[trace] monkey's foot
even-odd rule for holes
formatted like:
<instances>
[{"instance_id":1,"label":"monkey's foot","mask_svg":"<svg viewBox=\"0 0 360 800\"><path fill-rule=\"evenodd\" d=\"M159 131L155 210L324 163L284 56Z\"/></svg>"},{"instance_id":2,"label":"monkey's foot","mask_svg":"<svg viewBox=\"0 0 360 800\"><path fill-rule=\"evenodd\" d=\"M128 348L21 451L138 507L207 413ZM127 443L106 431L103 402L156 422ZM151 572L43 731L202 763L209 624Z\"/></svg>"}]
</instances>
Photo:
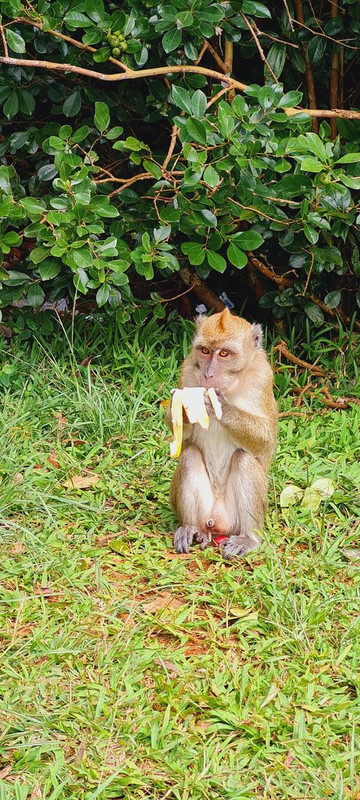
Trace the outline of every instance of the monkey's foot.
<instances>
[{"instance_id":1,"label":"monkey's foot","mask_svg":"<svg viewBox=\"0 0 360 800\"><path fill-rule=\"evenodd\" d=\"M196 526L188 525L184 525L177 529L174 534L174 545L177 553L188 553L191 545L194 544L199 544L201 549L204 550L210 542L209 534L200 532Z\"/></svg>"},{"instance_id":2,"label":"monkey's foot","mask_svg":"<svg viewBox=\"0 0 360 800\"><path fill-rule=\"evenodd\" d=\"M225 559L229 559L238 556L245 556L249 552L258 548L260 544L260 540L254 539L247 536L232 535L220 544L222 550L222 554Z\"/></svg>"}]
</instances>

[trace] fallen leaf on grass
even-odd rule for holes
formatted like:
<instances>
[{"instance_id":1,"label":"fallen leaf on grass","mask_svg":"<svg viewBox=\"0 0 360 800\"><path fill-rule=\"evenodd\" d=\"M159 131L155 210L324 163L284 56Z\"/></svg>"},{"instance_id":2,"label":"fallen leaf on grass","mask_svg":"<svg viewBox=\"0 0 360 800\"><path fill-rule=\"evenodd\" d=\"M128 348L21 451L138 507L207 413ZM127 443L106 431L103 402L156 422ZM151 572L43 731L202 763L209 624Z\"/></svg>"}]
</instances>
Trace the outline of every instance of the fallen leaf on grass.
<instances>
[{"instance_id":1,"label":"fallen leaf on grass","mask_svg":"<svg viewBox=\"0 0 360 800\"><path fill-rule=\"evenodd\" d=\"M165 658L156 658L153 663L161 667L162 667L165 672L168 673L169 677L176 677L180 674L177 665Z\"/></svg>"},{"instance_id":2,"label":"fallen leaf on grass","mask_svg":"<svg viewBox=\"0 0 360 800\"><path fill-rule=\"evenodd\" d=\"M295 504L302 498L303 494L303 489L293 484L285 486L280 495L280 504L281 508L287 508Z\"/></svg>"},{"instance_id":3,"label":"fallen leaf on grass","mask_svg":"<svg viewBox=\"0 0 360 800\"><path fill-rule=\"evenodd\" d=\"M360 560L360 548L343 548L342 553L350 560Z\"/></svg>"},{"instance_id":4,"label":"fallen leaf on grass","mask_svg":"<svg viewBox=\"0 0 360 800\"><path fill-rule=\"evenodd\" d=\"M20 472L17 473L16 472L13 478L13 484L15 485L19 485L23 483L24 479L24 475Z\"/></svg>"},{"instance_id":5,"label":"fallen leaf on grass","mask_svg":"<svg viewBox=\"0 0 360 800\"><path fill-rule=\"evenodd\" d=\"M315 511L319 508L322 498L321 492L317 489L310 486L305 489L303 497L301 504L302 507Z\"/></svg>"},{"instance_id":6,"label":"fallen leaf on grass","mask_svg":"<svg viewBox=\"0 0 360 800\"><path fill-rule=\"evenodd\" d=\"M63 486L66 488L87 489L97 484L100 479L100 475L88 475L87 476L79 475L74 476L63 483Z\"/></svg>"},{"instance_id":7,"label":"fallen leaf on grass","mask_svg":"<svg viewBox=\"0 0 360 800\"><path fill-rule=\"evenodd\" d=\"M264 708L266 706L275 698L279 691L279 688L274 684L272 684L267 695L261 704L260 708Z\"/></svg>"},{"instance_id":8,"label":"fallen leaf on grass","mask_svg":"<svg viewBox=\"0 0 360 800\"><path fill-rule=\"evenodd\" d=\"M234 607L230 607L229 612L229 616L239 619L250 615L251 613L253 617L253 611L254 611L252 607L248 608L243 608L232 606ZM256 615L257 617L257 613L256 611Z\"/></svg>"},{"instance_id":9,"label":"fallen leaf on grass","mask_svg":"<svg viewBox=\"0 0 360 800\"><path fill-rule=\"evenodd\" d=\"M155 613L162 610L166 608L173 610L177 610L185 604L176 598L169 592L162 592L149 602L145 603L141 601L140 602L145 612L150 613Z\"/></svg>"},{"instance_id":10,"label":"fallen leaf on grass","mask_svg":"<svg viewBox=\"0 0 360 800\"><path fill-rule=\"evenodd\" d=\"M119 555L126 556L130 554L131 550L129 544L126 540L119 538L109 542L108 545L111 550Z\"/></svg>"},{"instance_id":11,"label":"fallen leaf on grass","mask_svg":"<svg viewBox=\"0 0 360 800\"><path fill-rule=\"evenodd\" d=\"M334 483L331 479L325 478L320 478L312 483L310 489L320 491L322 499L330 497L334 494L336 488Z\"/></svg>"},{"instance_id":12,"label":"fallen leaf on grass","mask_svg":"<svg viewBox=\"0 0 360 800\"><path fill-rule=\"evenodd\" d=\"M55 411L54 416L57 420L57 437L58 441L60 441L63 428L68 424L68 419L64 416L63 416L61 412L56 412Z\"/></svg>"},{"instance_id":13,"label":"fallen leaf on grass","mask_svg":"<svg viewBox=\"0 0 360 800\"><path fill-rule=\"evenodd\" d=\"M57 453L53 449L47 459L47 463L48 462L57 469L60 468L60 464L57 460Z\"/></svg>"},{"instance_id":14,"label":"fallen leaf on grass","mask_svg":"<svg viewBox=\"0 0 360 800\"><path fill-rule=\"evenodd\" d=\"M35 582L34 587L34 594L38 596L42 596L50 602L58 602L59 599L59 595L53 591L53 589L49 586L43 586L37 582Z\"/></svg>"}]
</instances>

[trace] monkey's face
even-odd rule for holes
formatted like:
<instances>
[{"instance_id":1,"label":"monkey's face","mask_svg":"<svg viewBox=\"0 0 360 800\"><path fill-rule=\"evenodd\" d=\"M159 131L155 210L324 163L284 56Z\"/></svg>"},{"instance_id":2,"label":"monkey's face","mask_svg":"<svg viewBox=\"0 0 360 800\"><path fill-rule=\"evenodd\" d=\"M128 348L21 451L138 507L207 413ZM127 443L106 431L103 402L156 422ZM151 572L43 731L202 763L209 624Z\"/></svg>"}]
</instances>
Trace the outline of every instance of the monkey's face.
<instances>
[{"instance_id":1,"label":"monkey's face","mask_svg":"<svg viewBox=\"0 0 360 800\"><path fill-rule=\"evenodd\" d=\"M230 388L233 383L235 378L248 362L248 357L235 341L226 342L220 346L216 346L220 343L213 342L205 344L200 341L195 347L195 357L199 383L207 388L213 387L225 391Z\"/></svg>"}]
</instances>

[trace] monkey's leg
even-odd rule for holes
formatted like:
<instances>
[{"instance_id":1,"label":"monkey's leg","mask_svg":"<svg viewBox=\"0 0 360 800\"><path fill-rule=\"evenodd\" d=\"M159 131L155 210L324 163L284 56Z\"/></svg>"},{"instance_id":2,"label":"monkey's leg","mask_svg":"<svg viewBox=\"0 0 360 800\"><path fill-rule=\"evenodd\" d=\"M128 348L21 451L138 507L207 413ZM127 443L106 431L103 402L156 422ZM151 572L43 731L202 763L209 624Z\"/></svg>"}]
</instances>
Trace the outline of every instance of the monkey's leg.
<instances>
[{"instance_id":1,"label":"monkey's leg","mask_svg":"<svg viewBox=\"0 0 360 800\"><path fill-rule=\"evenodd\" d=\"M263 525L267 504L267 477L265 472L253 455L242 450L238 450L234 454L231 461L229 476L226 489L225 500L226 508L231 520L231 526L230 535L221 545L224 558L230 558L236 556L244 556L250 551L258 548L261 543L261 538L257 532Z\"/></svg>"},{"instance_id":2,"label":"monkey's leg","mask_svg":"<svg viewBox=\"0 0 360 800\"><path fill-rule=\"evenodd\" d=\"M200 544L202 550L210 543L210 529L206 530L206 522L210 519L214 501L213 493L211 485L200 450L196 446L190 445L180 455L178 466L173 478L170 490L170 501L179 519L180 527L175 531L174 538L175 549L179 553L188 553L190 546L194 543Z\"/></svg>"}]
</instances>

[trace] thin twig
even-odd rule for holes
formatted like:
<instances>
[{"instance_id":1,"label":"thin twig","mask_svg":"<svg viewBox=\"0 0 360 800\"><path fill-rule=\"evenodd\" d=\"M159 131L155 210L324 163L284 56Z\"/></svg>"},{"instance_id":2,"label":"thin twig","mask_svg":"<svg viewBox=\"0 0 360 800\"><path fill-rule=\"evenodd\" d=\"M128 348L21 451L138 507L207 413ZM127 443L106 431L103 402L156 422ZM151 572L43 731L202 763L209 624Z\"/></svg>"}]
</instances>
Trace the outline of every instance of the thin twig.
<instances>
[{"instance_id":1,"label":"thin twig","mask_svg":"<svg viewBox=\"0 0 360 800\"><path fill-rule=\"evenodd\" d=\"M314 263L315 257L314 253L315 252L311 251L311 262L309 270L307 275L306 282L304 288L302 292L302 297L306 294L312 271Z\"/></svg>"},{"instance_id":2,"label":"thin twig","mask_svg":"<svg viewBox=\"0 0 360 800\"><path fill-rule=\"evenodd\" d=\"M327 39L341 46L349 49L358 50L358 47L354 45L349 45L347 42L348 40L337 39L331 36L330 36L319 30L314 30L308 26L302 21L295 19L294 22L299 26L307 30L315 36L319 36ZM352 37L352 40L355 40L356 37Z\"/></svg>"},{"instance_id":3,"label":"thin twig","mask_svg":"<svg viewBox=\"0 0 360 800\"><path fill-rule=\"evenodd\" d=\"M267 68L275 83L279 83L278 79L271 67L265 55L262 47L259 41L256 31L247 17L241 10L240 12L241 16L249 30L257 48L259 53L262 60L265 64Z\"/></svg>"},{"instance_id":4,"label":"thin twig","mask_svg":"<svg viewBox=\"0 0 360 800\"><path fill-rule=\"evenodd\" d=\"M317 365L316 363L312 364L304 360L299 358L293 354L288 349L285 341L281 340L281 342L274 349L274 351L279 353L292 363L303 368L308 370L315 375L319 376L323 376L324 372L322 368Z\"/></svg>"},{"instance_id":5,"label":"thin twig","mask_svg":"<svg viewBox=\"0 0 360 800\"><path fill-rule=\"evenodd\" d=\"M118 188L116 189L108 195L110 198L120 193L126 189L130 186L138 181L154 179L153 178L150 173L146 172L147 173L140 173L130 178Z\"/></svg>"},{"instance_id":6,"label":"thin twig","mask_svg":"<svg viewBox=\"0 0 360 800\"><path fill-rule=\"evenodd\" d=\"M193 65L198 65L202 59L203 55L204 55L208 48L208 43L205 39L202 46L202 47L197 59L193 62L195 64Z\"/></svg>"},{"instance_id":7,"label":"thin twig","mask_svg":"<svg viewBox=\"0 0 360 800\"><path fill-rule=\"evenodd\" d=\"M294 32L294 27L293 23L294 21L290 13L288 5L287 0L283 0L284 5L288 19L291 31Z\"/></svg>"},{"instance_id":8,"label":"thin twig","mask_svg":"<svg viewBox=\"0 0 360 800\"><path fill-rule=\"evenodd\" d=\"M179 128L175 125L173 125L172 130L169 148L166 156L163 163L162 168L162 174L166 171L168 164L173 154L175 148L177 137L179 133Z\"/></svg>"},{"instance_id":9,"label":"thin twig","mask_svg":"<svg viewBox=\"0 0 360 800\"><path fill-rule=\"evenodd\" d=\"M2 24L0 24L0 33L3 45L4 55L6 57L8 57L8 47L5 35L4 28Z\"/></svg>"},{"instance_id":10,"label":"thin twig","mask_svg":"<svg viewBox=\"0 0 360 800\"><path fill-rule=\"evenodd\" d=\"M228 86L223 88L213 97L207 102L207 106L206 107L207 109L211 107L216 101L226 93L231 91L234 88L230 85Z\"/></svg>"}]
</instances>

